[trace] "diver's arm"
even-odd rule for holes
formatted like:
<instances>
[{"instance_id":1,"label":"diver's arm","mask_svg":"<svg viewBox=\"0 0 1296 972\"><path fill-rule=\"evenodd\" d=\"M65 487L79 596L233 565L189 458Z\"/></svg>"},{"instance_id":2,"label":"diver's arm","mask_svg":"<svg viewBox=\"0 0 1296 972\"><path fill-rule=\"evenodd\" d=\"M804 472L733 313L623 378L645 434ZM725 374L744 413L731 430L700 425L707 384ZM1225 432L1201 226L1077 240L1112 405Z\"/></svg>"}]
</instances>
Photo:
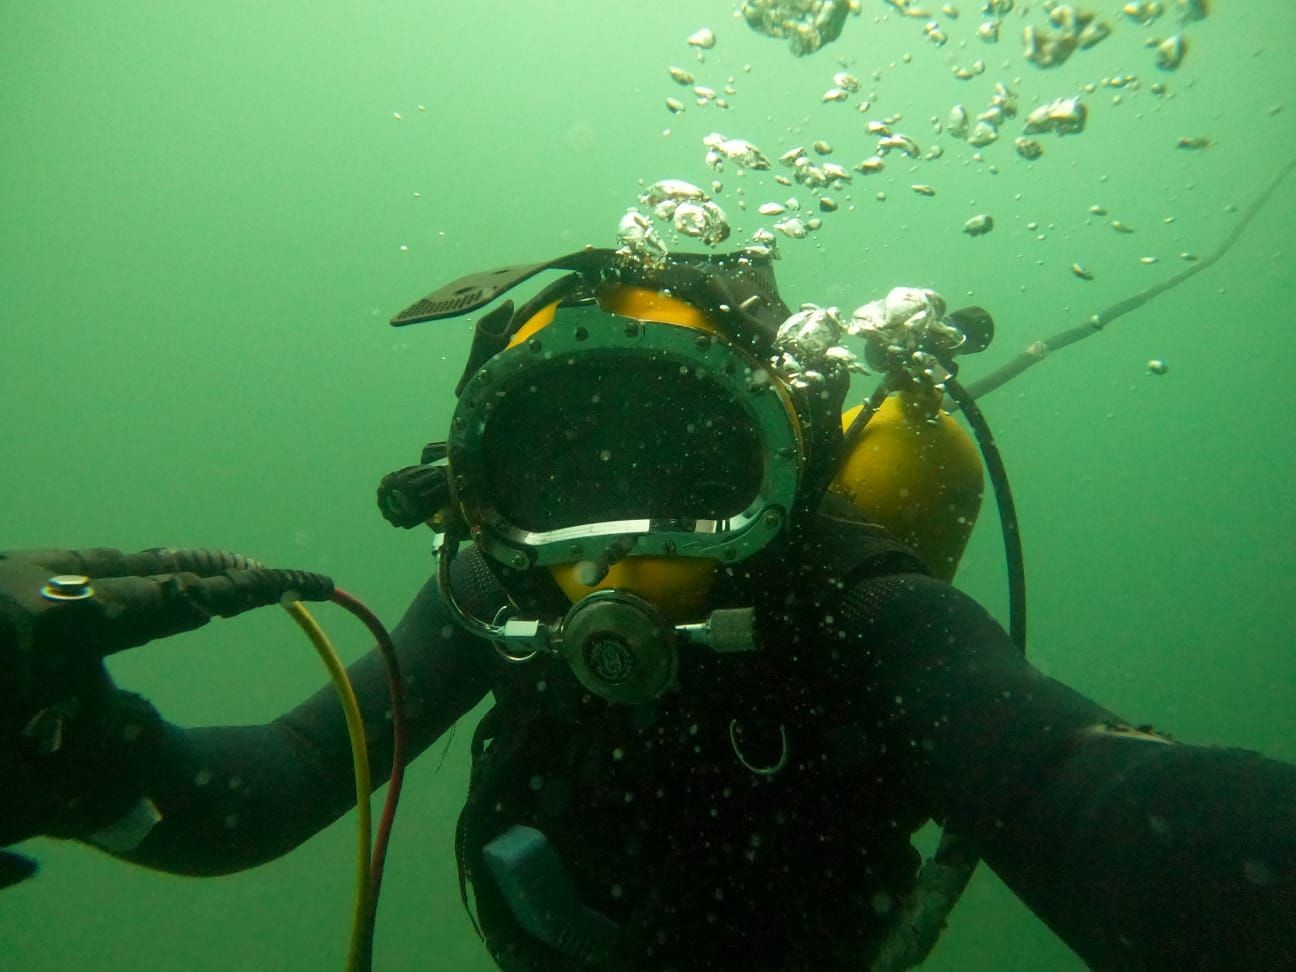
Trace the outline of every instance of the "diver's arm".
<instances>
[{"instance_id":1,"label":"diver's arm","mask_svg":"<svg viewBox=\"0 0 1296 972\"><path fill-rule=\"evenodd\" d=\"M141 790L163 817L135 848L122 849L113 830L91 842L134 862L158 869L191 874L218 874L251 867L287 852L338 818L356 803L351 754L343 715L332 685L328 685L290 712L266 725L184 729L162 723L147 750ZM484 696L488 688L489 651L451 622L434 579L424 586L392 633L404 680L410 758L425 749ZM369 740L369 757L375 782L381 785L391 764L392 735L386 670L376 650L349 667Z\"/></svg>"},{"instance_id":2,"label":"diver's arm","mask_svg":"<svg viewBox=\"0 0 1296 972\"><path fill-rule=\"evenodd\" d=\"M941 582L914 575L865 580L848 593L839 626L860 651L843 654L852 684L867 686L855 699L857 720L902 749L917 786L947 825L971 837L979 853L1013 891L1087 962L1097 968L1296 968L1296 767L1246 751L1176 744L1130 728L1115 715L1031 667L999 626L971 599Z\"/></svg>"}]
</instances>

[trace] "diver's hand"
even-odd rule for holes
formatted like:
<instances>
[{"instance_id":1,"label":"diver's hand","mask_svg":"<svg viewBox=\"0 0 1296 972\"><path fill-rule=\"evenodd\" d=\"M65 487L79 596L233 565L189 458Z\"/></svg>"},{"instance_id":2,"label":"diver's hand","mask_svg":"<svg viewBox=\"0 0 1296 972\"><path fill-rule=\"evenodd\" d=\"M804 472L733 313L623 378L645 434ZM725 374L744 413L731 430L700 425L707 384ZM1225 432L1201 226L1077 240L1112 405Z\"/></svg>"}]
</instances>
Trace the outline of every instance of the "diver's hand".
<instances>
[{"instance_id":1,"label":"diver's hand","mask_svg":"<svg viewBox=\"0 0 1296 972\"><path fill-rule=\"evenodd\" d=\"M120 767L111 750L121 742L121 726L117 727L117 740L109 740L115 692L91 633L111 614L107 600L93 605L93 599L58 601L43 594L55 573L40 562L19 556L0 555L0 846L43 834L74 835L94 832L103 823L97 816L104 802L97 797L100 782L111 777ZM35 862L16 854L0 851L0 887L19 882L35 873ZM148 707L151 723L157 724L156 714Z\"/></svg>"},{"instance_id":2,"label":"diver's hand","mask_svg":"<svg viewBox=\"0 0 1296 972\"><path fill-rule=\"evenodd\" d=\"M230 617L253 608L274 603L287 594L306 600L326 600L333 592L332 580L324 576L296 571L268 570L240 555L221 552L155 549L129 555L108 548L81 551L49 550L0 553L0 735L26 725L32 715L80 686L98 670L102 657L202 626L215 616Z\"/></svg>"},{"instance_id":3,"label":"diver's hand","mask_svg":"<svg viewBox=\"0 0 1296 972\"><path fill-rule=\"evenodd\" d=\"M214 616L231 616L254 607L273 603L287 593L310 600L326 599L332 592L332 581L319 575L267 570L239 555L194 551L149 550L134 554L96 548L85 551L48 550L0 553L0 846L36 835L83 836L103 825L105 816L121 812L120 800L128 793L132 752L157 732L162 722L148 702L115 688L102 662L107 655L202 626ZM0 887L7 873L22 879L24 867L10 855L0 859Z\"/></svg>"}]
</instances>

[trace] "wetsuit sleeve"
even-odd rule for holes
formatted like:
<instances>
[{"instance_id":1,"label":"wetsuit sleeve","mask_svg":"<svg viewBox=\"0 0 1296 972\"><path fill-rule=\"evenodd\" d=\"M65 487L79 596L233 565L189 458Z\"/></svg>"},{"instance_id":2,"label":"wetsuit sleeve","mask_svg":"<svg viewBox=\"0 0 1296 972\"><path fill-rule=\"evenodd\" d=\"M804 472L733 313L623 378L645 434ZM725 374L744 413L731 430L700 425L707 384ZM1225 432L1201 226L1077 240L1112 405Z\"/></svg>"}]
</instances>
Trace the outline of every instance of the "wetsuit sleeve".
<instances>
[{"instance_id":1,"label":"wetsuit sleeve","mask_svg":"<svg viewBox=\"0 0 1296 972\"><path fill-rule=\"evenodd\" d=\"M840 653L860 725L902 754L906 773L946 825L970 837L982 857L1017 895L1088 963L1102 969L1296 968L1296 767L1248 751L1178 744L1130 727L1112 713L1031 667L999 626L972 599L931 578L911 575L864 580L849 591L834 635L851 648Z\"/></svg>"},{"instance_id":2,"label":"wetsuit sleeve","mask_svg":"<svg viewBox=\"0 0 1296 972\"><path fill-rule=\"evenodd\" d=\"M351 755L344 717L332 686L328 685L290 712L266 725L186 728L163 724L141 773L144 793L162 816L139 845L126 851L101 838L92 841L124 858L149 867L188 874L220 874L251 867L289 851L345 813L355 802ZM488 647L451 623L434 580L424 586L392 633L405 682L410 757L424 750L483 697L488 688ZM381 785L391 764L392 737L387 676L380 655L375 650L348 668L362 710L375 782Z\"/></svg>"}]
</instances>

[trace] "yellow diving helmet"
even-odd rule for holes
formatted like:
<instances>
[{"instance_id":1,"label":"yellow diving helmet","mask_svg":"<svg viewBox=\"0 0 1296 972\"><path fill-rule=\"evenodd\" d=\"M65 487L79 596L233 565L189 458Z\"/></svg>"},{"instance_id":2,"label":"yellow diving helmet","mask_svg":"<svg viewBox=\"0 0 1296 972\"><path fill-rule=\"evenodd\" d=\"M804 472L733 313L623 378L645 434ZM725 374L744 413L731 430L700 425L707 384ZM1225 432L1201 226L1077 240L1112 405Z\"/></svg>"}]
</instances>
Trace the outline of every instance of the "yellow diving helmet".
<instances>
[{"instance_id":1,"label":"yellow diving helmet","mask_svg":"<svg viewBox=\"0 0 1296 972\"><path fill-rule=\"evenodd\" d=\"M747 560L782 535L832 488L928 556L939 574L957 559L975 518L980 466L952 421L908 458L900 436L885 432L889 407L882 408L843 460L842 406L850 384L847 366L829 356L798 363L781 343L792 314L776 292L769 256L746 252L730 255L671 255L650 266L612 251L588 249L550 261L475 274L443 287L391 320L396 326L474 312L543 270L568 272L515 310L509 300L479 318L447 441L428 446L421 465L389 475L379 493L384 516L402 527L428 522L445 535L440 554L442 589L455 619L514 659L547 652L563 656L586 687L613 702L650 702L674 682L679 642L700 643L720 652L754 648L754 612L749 608L708 610L718 567ZM464 610L449 583L449 566L465 540L475 544L510 593L510 579L545 569L571 605L561 616L539 604L518 604L494 618L479 618ZM933 505L949 505L950 489L923 480L950 472L951 461L931 461L953 444L956 465L971 455L977 475L975 489L961 470L956 529L929 522ZM880 456L892 479L867 474ZM960 536L942 547L931 539Z\"/></svg>"}]
</instances>

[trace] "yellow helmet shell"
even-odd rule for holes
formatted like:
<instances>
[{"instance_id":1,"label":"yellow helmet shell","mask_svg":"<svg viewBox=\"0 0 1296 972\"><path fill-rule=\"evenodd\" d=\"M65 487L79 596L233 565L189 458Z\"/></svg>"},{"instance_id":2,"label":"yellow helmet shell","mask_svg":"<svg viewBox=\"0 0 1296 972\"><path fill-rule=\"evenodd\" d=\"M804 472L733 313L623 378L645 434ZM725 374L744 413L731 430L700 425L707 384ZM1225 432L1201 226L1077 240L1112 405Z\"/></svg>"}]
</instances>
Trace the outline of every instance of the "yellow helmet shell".
<instances>
[{"instance_id":1,"label":"yellow helmet shell","mask_svg":"<svg viewBox=\"0 0 1296 972\"><path fill-rule=\"evenodd\" d=\"M587 586L578 580L579 564L554 565L549 568L552 576L573 604L597 590L612 589L627 591L653 603L666 619L672 623L694 621L705 615L719 563L715 560L674 557L627 557L610 566L606 576L593 587Z\"/></svg>"},{"instance_id":2,"label":"yellow helmet shell","mask_svg":"<svg viewBox=\"0 0 1296 972\"><path fill-rule=\"evenodd\" d=\"M951 416L940 410L929 396L906 392L888 396L867 424L850 454L845 457L828 489L848 500L873 522L880 524L899 540L912 548L939 578L949 582L953 578L979 512L984 486L981 457L972 438ZM848 428L860 409L856 407L843 416L843 425Z\"/></svg>"}]
</instances>

